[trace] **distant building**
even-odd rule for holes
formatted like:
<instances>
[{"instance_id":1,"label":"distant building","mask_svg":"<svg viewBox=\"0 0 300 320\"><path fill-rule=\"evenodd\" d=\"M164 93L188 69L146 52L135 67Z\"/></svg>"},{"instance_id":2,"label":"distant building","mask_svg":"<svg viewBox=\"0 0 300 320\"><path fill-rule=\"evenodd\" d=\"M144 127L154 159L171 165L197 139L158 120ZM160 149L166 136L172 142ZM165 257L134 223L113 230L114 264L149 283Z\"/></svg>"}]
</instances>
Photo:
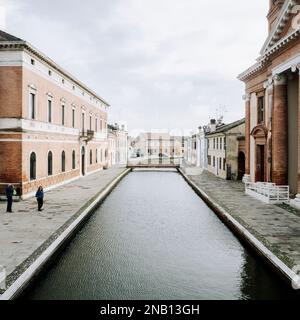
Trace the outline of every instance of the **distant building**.
<instances>
[{"instance_id":1,"label":"distant building","mask_svg":"<svg viewBox=\"0 0 300 320\"><path fill-rule=\"evenodd\" d=\"M134 144L135 152L138 156L143 157L158 157L162 156L169 157L182 157L184 153L184 142L182 137L172 136L168 133L149 132L147 133L142 133L135 139Z\"/></svg>"},{"instance_id":2,"label":"distant building","mask_svg":"<svg viewBox=\"0 0 300 320\"><path fill-rule=\"evenodd\" d=\"M126 130L124 125L114 124L116 125L108 125L108 160L109 166L120 165L125 165L127 164L128 152L128 134Z\"/></svg>"},{"instance_id":3,"label":"distant building","mask_svg":"<svg viewBox=\"0 0 300 320\"><path fill-rule=\"evenodd\" d=\"M212 128L210 132L206 134L208 150L207 153L207 170L220 178L232 180L242 180L245 173L245 123L245 119L243 119L232 123L213 128Z\"/></svg>"}]
</instances>

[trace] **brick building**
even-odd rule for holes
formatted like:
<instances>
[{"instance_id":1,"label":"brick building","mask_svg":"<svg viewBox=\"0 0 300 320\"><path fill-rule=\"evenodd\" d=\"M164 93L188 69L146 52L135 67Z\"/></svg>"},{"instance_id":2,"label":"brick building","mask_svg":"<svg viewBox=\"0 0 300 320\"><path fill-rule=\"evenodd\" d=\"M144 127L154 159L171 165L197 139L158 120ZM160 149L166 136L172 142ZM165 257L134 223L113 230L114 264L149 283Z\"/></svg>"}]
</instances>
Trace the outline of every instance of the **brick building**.
<instances>
[{"instance_id":1,"label":"brick building","mask_svg":"<svg viewBox=\"0 0 300 320\"><path fill-rule=\"evenodd\" d=\"M1 31L0 32L0 194L7 183L13 183L22 197L30 196L40 184L46 188L58 185L79 177L102 169L107 163L107 111L108 103L95 93L27 42Z\"/></svg>"},{"instance_id":2,"label":"brick building","mask_svg":"<svg viewBox=\"0 0 300 320\"><path fill-rule=\"evenodd\" d=\"M274 182L278 185L289 185L291 194L300 194L300 115L299 111L300 103L299 89L300 53L300 28L298 16L300 0L270 0L270 6L268 15L269 33L256 64L238 76L246 85L245 103L246 107L246 178L252 181Z\"/></svg>"}]
</instances>

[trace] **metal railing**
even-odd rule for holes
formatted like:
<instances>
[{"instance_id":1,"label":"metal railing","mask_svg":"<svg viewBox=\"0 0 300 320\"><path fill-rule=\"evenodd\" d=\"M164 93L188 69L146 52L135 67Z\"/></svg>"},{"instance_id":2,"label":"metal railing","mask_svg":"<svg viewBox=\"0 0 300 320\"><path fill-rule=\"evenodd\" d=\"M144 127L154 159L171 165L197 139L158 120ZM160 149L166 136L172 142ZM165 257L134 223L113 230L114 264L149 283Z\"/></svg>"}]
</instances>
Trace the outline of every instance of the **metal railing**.
<instances>
[{"instance_id":1,"label":"metal railing","mask_svg":"<svg viewBox=\"0 0 300 320\"><path fill-rule=\"evenodd\" d=\"M245 186L246 190L246 194L247 194L269 204L288 203L289 201L289 186L277 186L276 184L272 183L256 182L258 183L246 183Z\"/></svg>"},{"instance_id":2,"label":"metal railing","mask_svg":"<svg viewBox=\"0 0 300 320\"><path fill-rule=\"evenodd\" d=\"M127 162L127 165L130 166L143 166L150 165L148 166L155 165L160 166L158 165L167 166L167 165L174 166L180 166L182 163L182 157L140 157L138 158L129 158Z\"/></svg>"},{"instance_id":3,"label":"metal railing","mask_svg":"<svg viewBox=\"0 0 300 320\"><path fill-rule=\"evenodd\" d=\"M92 130L84 130L80 132L80 137L81 139L89 141L93 139L95 135L95 132Z\"/></svg>"}]
</instances>

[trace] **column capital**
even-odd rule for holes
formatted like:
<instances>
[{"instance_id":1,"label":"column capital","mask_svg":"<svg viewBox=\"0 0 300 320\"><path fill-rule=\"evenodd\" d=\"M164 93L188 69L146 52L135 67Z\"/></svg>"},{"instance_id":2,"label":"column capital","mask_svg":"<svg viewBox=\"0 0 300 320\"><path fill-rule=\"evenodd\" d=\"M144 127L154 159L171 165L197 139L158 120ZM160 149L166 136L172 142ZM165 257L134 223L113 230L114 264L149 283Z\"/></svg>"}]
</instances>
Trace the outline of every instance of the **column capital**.
<instances>
[{"instance_id":1,"label":"column capital","mask_svg":"<svg viewBox=\"0 0 300 320\"><path fill-rule=\"evenodd\" d=\"M264 89L269 90L273 89L274 82L273 78L270 78L264 82Z\"/></svg>"},{"instance_id":2,"label":"column capital","mask_svg":"<svg viewBox=\"0 0 300 320\"><path fill-rule=\"evenodd\" d=\"M251 95L249 94L244 94L243 97L242 97L245 102L249 102L251 98Z\"/></svg>"},{"instance_id":3,"label":"column capital","mask_svg":"<svg viewBox=\"0 0 300 320\"><path fill-rule=\"evenodd\" d=\"M287 79L286 75L282 74L277 74L273 77L274 83L275 86L286 85L287 83Z\"/></svg>"},{"instance_id":4,"label":"column capital","mask_svg":"<svg viewBox=\"0 0 300 320\"><path fill-rule=\"evenodd\" d=\"M297 72L297 70L300 76L300 63L296 64L291 66L291 71L293 72Z\"/></svg>"}]
</instances>

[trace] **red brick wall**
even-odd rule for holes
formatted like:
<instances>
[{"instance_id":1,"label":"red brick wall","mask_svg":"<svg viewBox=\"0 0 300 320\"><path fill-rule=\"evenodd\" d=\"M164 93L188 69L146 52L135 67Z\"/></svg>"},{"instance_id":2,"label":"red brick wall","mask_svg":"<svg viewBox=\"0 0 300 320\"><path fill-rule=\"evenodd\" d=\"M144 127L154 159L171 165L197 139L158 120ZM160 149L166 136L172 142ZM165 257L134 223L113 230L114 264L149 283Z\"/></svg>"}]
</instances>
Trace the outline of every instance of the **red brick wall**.
<instances>
[{"instance_id":1,"label":"red brick wall","mask_svg":"<svg viewBox=\"0 0 300 320\"><path fill-rule=\"evenodd\" d=\"M6 118L10 117L15 118L20 118L22 113L22 67L0 67L0 118Z\"/></svg>"}]
</instances>

